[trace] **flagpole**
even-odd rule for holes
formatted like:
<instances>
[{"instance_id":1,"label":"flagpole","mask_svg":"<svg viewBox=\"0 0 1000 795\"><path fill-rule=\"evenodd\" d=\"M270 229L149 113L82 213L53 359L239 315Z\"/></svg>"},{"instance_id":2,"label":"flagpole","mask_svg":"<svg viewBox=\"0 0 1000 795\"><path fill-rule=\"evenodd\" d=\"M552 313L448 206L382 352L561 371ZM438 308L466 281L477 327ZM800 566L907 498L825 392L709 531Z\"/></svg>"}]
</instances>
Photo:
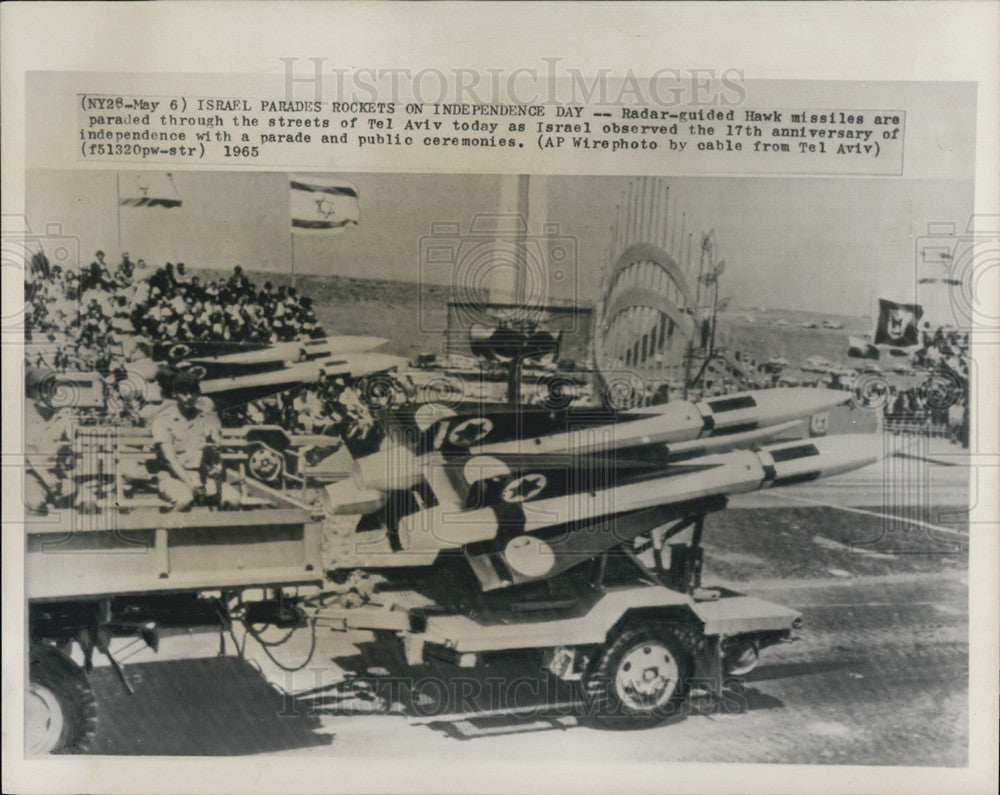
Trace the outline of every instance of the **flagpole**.
<instances>
[{"instance_id":1,"label":"flagpole","mask_svg":"<svg viewBox=\"0 0 1000 795\"><path fill-rule=\"evenodd\" d=\"M290 258L291 262L290 267L290 287L295 288L295 247L294 242L295 238L294 231L290 231Z\"/></svg>"}]
</instances>

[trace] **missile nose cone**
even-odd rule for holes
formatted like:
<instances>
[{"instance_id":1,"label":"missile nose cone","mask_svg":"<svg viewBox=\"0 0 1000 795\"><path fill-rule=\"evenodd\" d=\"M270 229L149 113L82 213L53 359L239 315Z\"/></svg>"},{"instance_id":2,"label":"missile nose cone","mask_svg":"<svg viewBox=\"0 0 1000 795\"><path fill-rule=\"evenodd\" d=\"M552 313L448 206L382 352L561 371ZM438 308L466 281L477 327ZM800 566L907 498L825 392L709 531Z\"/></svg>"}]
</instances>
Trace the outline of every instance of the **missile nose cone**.
<instances>
[{"instance_id":1,"label":"missile nose cone","mask_svg":"<svg viewBox=\"0 0 1000 795\"><path fill-rule=\"evenodd\" d=\"M852 392L845 390L818 388L809 389L803 388L801 391L805 393L811 393L811 399L815 405L820 409L831 408L849 402L852 396ZM804 393L802 400L808 401L810 398Z\"/></svg>"},{"instance_id":2,"label":"missile nose cone","mask_svg":"<svg viewBox=\"0 0 1000 795\"><path fill-rule=\"evenodd\" d=\"M848 391L802 387L757 390L749 393L763 410L779 410L797 412L800 416L832 408L849 401L852 395Z\"/></svg>"},{"instance_id":3,"label":"missile nose cone","mask_svg":"<svg viewBox=\"0 0 1000 795\"><path fill-rule=\"evenodd\" d=\"M345 350L367 351L371 351L382 347L388 343L388 339L374 336L358 336L347 338L349 347Z\"/></svg>"},{"instance_id":4,"label":"missile nose cone","mask_svg":"<svg viewBox=\"0 0 1000 795\"><path fill-rule=\"evenodd\" d=\"M407 366L406 358L387 354L368 352L345 352L322 362L321 367L328 375L348 375L356 378L368 374L381 372Z\"/></svg>"},{"instance_id":5,"label":"missile nose cone","mask_svg":"<svg viewBox=\"0 0 1000 795\"><path fill-rule=\"evenodd\" d=\"M811 439L809 440L818 450L823 459L834 459L843 461L856 460L860 466L877 461L894 453L896 448L896 443L894 439L877 434L842 434Z\"/></svg>"},{"instance_id":6,"label":"missile nose cone","mask_svg":"<svg viewBox=\"0 0 1000 795\"><path fill-rule=\"evenodd\" d=\"M765 446L761 452L764 466L773 466L775 476L773 485L785 485L805 479L831 476L862 468L877 462L891 453L895 446L894 441L887 445L882 436L867 434L847 434L827 437L806 439L790 442Z\"/></svg>"},{"instance_id":7,"label":"missile nose cone","mask_svg":"<svg viewBox=\"0 0 1000 795\"><path fill-rule=\"evenodd\" d=\"M798 388L782 388L766 390L757 390L746 394L757 404L757 420L760 425L769 425L795 418L808 417L829 410L850 400L851 392L839 390L808 388Z\"/></svg>"},{"instance_id":8,"label":"missile nose cone","mask_svg":"<svg viewBox=\"0 0 1000 795\"><path fill-rule=\"evenodd\" d=\"M380 353L364 353L360 360L365 366L365 372L380 372L384 370L406 366L407 362L405 358L388 354Z\"/></svg>"},{"instance_id":9,"label":"missile nose cone","mask_svg":"<svg viewBox=\"0 0 1000 795\"><path fill-rule=\"evenodd\" d=\"M316 350L327 350L331 354L368 352L381 348L388 343L388 339L374 336L356 335L341 335L324 338L316 346Z\"/></svg>"}]
</instances>

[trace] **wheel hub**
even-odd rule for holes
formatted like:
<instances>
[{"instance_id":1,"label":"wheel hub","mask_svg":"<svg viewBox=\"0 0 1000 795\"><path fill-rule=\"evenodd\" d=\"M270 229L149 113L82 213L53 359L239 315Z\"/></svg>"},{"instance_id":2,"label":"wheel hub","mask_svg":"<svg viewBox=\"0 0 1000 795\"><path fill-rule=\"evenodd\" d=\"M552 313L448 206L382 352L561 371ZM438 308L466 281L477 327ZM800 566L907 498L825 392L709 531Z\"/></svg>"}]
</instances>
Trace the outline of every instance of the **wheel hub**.
<instances>
[{"instance_id":1,"label":"wheel hub","mask_svg":"<svg viewBox=\"0 0 1000 795\"><path fill-rule=\"evenodd\" d=\"M34 755L49 753L58 747L64 726L65 720L61 706L55 694L47 688L36 683L31 683L25 701L25 737L27 753Z\"/></svg>"},{"instance_id":2,"label":"wheel hub","mask_svg":"<svg viewBox=\"0 0 1000 795\"><path fill-rule=\"evenodd\" d=\"M653 642L637 645L622 658L616 678L616 687L619 696L624 703L634 708L647 708L651 705L660 706L669 700L677 686L679 675L678 664L670 650L662 644Z\"/></svg>"}]
</instances>

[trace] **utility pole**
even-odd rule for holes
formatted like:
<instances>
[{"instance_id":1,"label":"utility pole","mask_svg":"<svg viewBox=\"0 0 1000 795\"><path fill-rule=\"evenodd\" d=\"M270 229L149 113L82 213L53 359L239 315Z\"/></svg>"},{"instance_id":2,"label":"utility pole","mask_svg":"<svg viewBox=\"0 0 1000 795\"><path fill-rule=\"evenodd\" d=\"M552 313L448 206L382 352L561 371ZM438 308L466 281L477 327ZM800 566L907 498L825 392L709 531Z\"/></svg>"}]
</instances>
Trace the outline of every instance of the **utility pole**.
<instances>
[{"instance_id":1,"label":"utility pole","mask_svg":"<svg viewBox=\"0 0 1000 795\"><path fill-rule=\"evenodd\" d=\"M714 353L715 347L718 307L719 285L719 279L725 268L725 260L719 262L713 266L713 278L714 288L710 347L710 352Z\"/></svg>"},{"instance_id":2,"label":"utility pole","mask_svg":"<svg viewBox=\"0 0 1000 795\"><path fill-rule=\"evenodd\" d=\"M696 286L696 294L692 316L692 333L688 343L685 365L684 390L683 399L688 400L691 384L691 371L693 363L695 336L701 332L699 317L700 313L701 287L703 279L706 248L709 237L705 236L701 248L699 263L699 271Z\"/></svg>"}]
</instances>

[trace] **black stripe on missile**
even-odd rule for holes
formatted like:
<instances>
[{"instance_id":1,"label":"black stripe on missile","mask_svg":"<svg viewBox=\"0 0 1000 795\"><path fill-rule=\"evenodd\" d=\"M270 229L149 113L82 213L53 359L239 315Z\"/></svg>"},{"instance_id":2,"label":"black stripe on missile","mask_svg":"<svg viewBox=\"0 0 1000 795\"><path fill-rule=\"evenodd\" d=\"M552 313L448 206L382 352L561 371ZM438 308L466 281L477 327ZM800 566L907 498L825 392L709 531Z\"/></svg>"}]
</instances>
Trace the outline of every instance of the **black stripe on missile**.
<instances>
[{"instance_id":1,"label":"black stripe on missile","mask_svg":"<svg viewBox=\"0 0 1000 795\"><path fill-rule=\"evenodd\" d=\"M809 457L821 455L819 451L814 444L809 443L777 450L767 450L774 462L778 463L797 460Z\"/></svg>"},{"instance_id":2,"label":"black stripe on missile","mask_svg":"<svg viewBox=\"0 0 1000 795\"><path fill-rule=\"evenodd\" d=\"M702 447L695 449L689 449L681 453L671 450L669 446L664 445L663 449L665 453L666 460L672 463L689 460L707 454L706 448Z\"/></svg>"},{"instance_id":3,"label":"black stripe on missile","mask_svg":"<svg viewBox=\"0 0 1000 795\"><path fill-rule=\"evenodd\" d=\"M711 408L713 412L721 412L758 407L756 401L748 395L707 401L707 405Z\"/></svg>"},{"instance_id":4,"label":"black stripe on missile","mask_svg":"<svg viewBox=\"0 0 1000 795\"><path fill-rule=\"evenodd\" d=\"M803 473L775 479L771 485L776 487L814 481L820 477L820 471Z\"/></svg>"},{"instance_id":5,"label":"black stripe on missile","mask_svg":"<svg viewBox=\"0 0 1000 795\"><path fill-rule=\"evenodd\" d=\"M485 555L499 581L503 582L512 579L512 573L510 569L507 565L501 552L496 552Z\"/></svg>"},{"instance_id":6,"label":"black stripe on missile","mask_svg":"<svg viewBox=\"0 0 1000 795\"><path fill-rule=\"evenodd\" d=\"M735 434L755 430L759 427L758 423L756 421L722 428L714 428L709 435L712 437L717 437ZM713 423L714 426L714 418Z\"/></svg>"}]
</instances>

